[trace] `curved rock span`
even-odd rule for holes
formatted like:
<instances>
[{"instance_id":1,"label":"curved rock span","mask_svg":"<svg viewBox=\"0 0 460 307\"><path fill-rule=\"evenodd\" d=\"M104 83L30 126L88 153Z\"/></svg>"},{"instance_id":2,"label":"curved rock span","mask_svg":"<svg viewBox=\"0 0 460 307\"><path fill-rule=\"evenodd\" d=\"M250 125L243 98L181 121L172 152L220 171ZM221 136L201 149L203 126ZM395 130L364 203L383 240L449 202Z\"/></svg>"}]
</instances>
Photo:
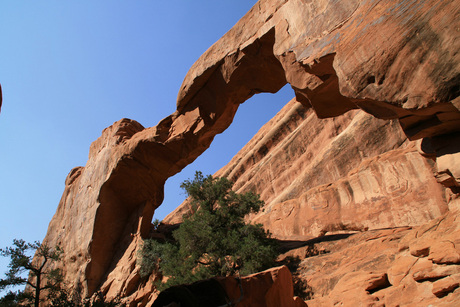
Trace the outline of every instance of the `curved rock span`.
<instances>
[{"instance_id":1,"label":"curved rock span","mask_svg":"<svg viewBox=\"0 0 460 307\"><path fill-rule=\"evenodd\" d=\"M225 35L200 57L187 74L178 95L177 111L160 122L156 127L145 128L133 120L122 119L103 131L102 136L92 144L86 166L73 169L66 180L65 190L56 213L51 222L44 242L50 245L60 244L65 251L63 268L67 282L81 295L90 296L99 289L108 296L135 296L140 281L135 262L137 246L141 238L147 236L154 210L162 203L165 179L177 173L207 149L215 136L229 126L239 105L256 93L277 91L288 82L295 91L297 100L306 108L310 108L321 118L338 116L352 109L362 109L380 119L397 119L409 139L432 138L422 146L427 154L439 159L446 167L439 174L440 180L452 187L458 186L458 149L449 140L458 136L460 121L459 75L459 7L456 1L390 1L326 0L322 1L292 0L261 0ZM387 195L410 186L397 177L383 162L378 170L394 182L384 187ZM322 189L325 193L340 193L342 186L351 185L357 180L350 177L350 181L339 186ZM365 169L356 164L358 178ZM353 204L360 202L349 196ZM278 197L288 200L281 192Z\"/></svg>"}]
</instances>

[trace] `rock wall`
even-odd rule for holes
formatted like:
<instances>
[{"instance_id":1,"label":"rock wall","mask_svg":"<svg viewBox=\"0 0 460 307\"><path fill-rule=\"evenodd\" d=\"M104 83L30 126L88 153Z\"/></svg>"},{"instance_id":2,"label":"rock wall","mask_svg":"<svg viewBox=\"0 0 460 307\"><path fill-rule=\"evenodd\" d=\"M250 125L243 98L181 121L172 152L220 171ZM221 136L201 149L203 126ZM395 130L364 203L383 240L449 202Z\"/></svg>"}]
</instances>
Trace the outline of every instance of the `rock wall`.
<instances>
[{"instance_id":1,"label":"rock wall","mask_svg":"<svg viewBox=\"0 0 460 307\"><path fill-rule=\"evenodd\" d=\"M285 255L297 256L303 259L300 263L297 272L306 285L306 290L312 295L307 302L307 306L447 306L457 306L460 301L460 263L458 207L460 203L458 199L451 203L451 210L441 217L414 228L404 227L374 230L356 234L328 236L311 241L304 247L291 251Z\"/></svg>"},{"instance_id":2,"label":"rock wall","mask_svg":"<svg viewBox=\"0 0 460 307\"><path fill-rule=\"evenodd\" d=\"M278 122L292 125L281 111L273 121L264 126L250 143L225 167L215 174L234 180L236 191L241 192L250 190L259 193L266 204L262 212L251 217L252 221L264 224L278 239L303 239L321 235L334 230L358 230L419 225L439 216L447 211L444 189L439 185L434 177L435 167L433 161L421 156L413 143L407 140L397 122L377 119L361 111L352 111L336 118L319 120L311 110L306 110L304 120L293 130L283 129ZM301 106L293 101L286 106L287 111ZM275 140L267 136L276 135Z\"/></svg>"},{"instance_id":3,"label":"rock wall","mask_svg":"<svg viewBox=\"0 0 460 307\"><path fill-rule=\"evenodd\" d=\"M234 188L237 192L253 191L260 194L266 205L258 215L248 217L251 221L263 224L277 239L292 240L308 239L336 230L363 230L392 227L420 225L440 216L448 210L444 189L435 179L436 168L433 161L421 155L415 143L408 141L397 121L378 119L362 111L351 111L335 118L319 119L311 109L307 109L294 99L287 104L274 118L261 128L251 141L223 168L216 173L216 177L227 177L235 183ZM181 222L181 216L188 211L190 203L186 202L164 219L165 223L174 224Z\"/></svg>"},{"instance_id":4,"label":"rock wall","mask_svg":"<svg viewBox=\"0 0 460 307\"><path fill-rule=\"evenodd\" d=\"M78 293L85 297L99 290L109 296L138 297L137 289L142 286L135 263L136 253L140 239L147 236L153 212L162 203L164 181L182 169L208 148L214 136L229 127L240 103L259 92L275 92L288 82L295 91L297 100L306 108L312 108L319 118L334 117L359 108L381 119L398 119L403 131L411 140L426 138L421 146L426 155L438 162L438 180L456 191L459 180L459 149L457 143L460 120L459 79L460 71L458 30L459 8L456 1L433 1L277 0L261 0L225 35L198 59L185 78L178 95L177 111L163 120L155 127L145 129L134 121L123 119L105 130L100 138L92 144L86 166L72 170L67 179L64 193L44 241L50 245L60 244L65 251L62 267L68 284ZM340 194L343 186L348 185L361 196L350 197L350 207L368 204L379 193L353 184L366 177L370 188L375 188L371 179L393 178L394 184L386 187L389 195L405 185L396 179L401 173L387 169L392 157L372 155L377 164L368 163L365 156L355 161L353 166L321 173L332 178L349 173L338 186L320 187L335 181L323 180L299 165L299 180L315 179L320 190L311 193L321 200L323 193ZM279 195L271 194L282 202L297 202L300 206L308 191L297 189L288 182ZM400 170L405 172L421 165L427 170L429 162L415 159L409 149L397 153L409 161L419 161ZM442 204L429 204L430 210L425 219L443 212ZM282 235L305 235L307 230L281 230ZM352 209L348 214L335 216L333 222L348 219L354 214ZM399 218L392 217L395 223L407 223L403 213ZM368 226L379 228L382 222L374 219ZM408 185L409 191L418 187L421 181ZM418 175L412 174L403 180L413 181ZM396 141L393 146L396 151L402 144ZM348 121L359 115L351 112ZM393 209L393 203L382 204ZM318 160L316 173L322 165ZM373 166L366 171L366 163Z\"/></svg>"}]
</instances>

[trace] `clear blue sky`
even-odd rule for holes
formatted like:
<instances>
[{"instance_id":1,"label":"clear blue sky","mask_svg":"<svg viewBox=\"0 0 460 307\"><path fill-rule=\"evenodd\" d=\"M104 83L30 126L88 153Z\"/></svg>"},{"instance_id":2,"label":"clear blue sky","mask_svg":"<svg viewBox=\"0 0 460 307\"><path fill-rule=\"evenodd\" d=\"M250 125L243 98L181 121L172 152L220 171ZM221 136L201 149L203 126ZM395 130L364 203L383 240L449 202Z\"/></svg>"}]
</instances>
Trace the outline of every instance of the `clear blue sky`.
<instances>
[{"instance_id":1,"label":"clear blue sky","mask_svg":"<svg viewBox=\"0 0 460 307\"><path fill-rule=\"evenodd\" d=\"M187 71L203 52L223 35L255 4L257 0L173 0L163 1L147 0L49 1L3 0L0 4L0 80L3 90L3 104L0 115L0 247L11 246L13 238L21 238L27 241L42 240L62 194L66 176L73 167L86 165L90 144L99 137L104 128L124 117L136 120L146 127L154 126L162 119L175 111L177 92ZM233 125L224 133L217 136L211 148L193 164L167 182L164 203L154 216L161 219L181 203L184 196L178 185L184 180L192 177L196 169L211 175L228 162L235 153L294 95L292 89L286 87L275 95L265 94L257 95L240 107ZM0 260L0 274L6 271L6 258Z\"/></svg>"}]
</instances>

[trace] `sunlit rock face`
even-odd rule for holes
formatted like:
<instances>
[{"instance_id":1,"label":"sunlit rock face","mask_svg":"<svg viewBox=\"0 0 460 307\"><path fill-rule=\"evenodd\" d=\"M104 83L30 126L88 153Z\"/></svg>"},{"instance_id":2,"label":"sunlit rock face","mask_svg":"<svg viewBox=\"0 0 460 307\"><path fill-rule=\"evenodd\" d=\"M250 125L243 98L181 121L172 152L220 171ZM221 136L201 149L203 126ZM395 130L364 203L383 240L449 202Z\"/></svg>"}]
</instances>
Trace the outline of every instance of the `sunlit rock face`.
<instances>
[{"instance_id":1,"label":"sunlit rock face","mask_svg":"<svg viewBox=\"0 0 460 307\"><path fill-rule=\"evenodd\" d=\"M304 239L338 230L363 230L403 226L419 225L440 216L448 210L444 189L433 176L436 170L433 161L420 155L415 145L406 139L397 121L380 120L362 111L351 111L339 117L321 120L311 110L299 111L293 117L292 110L298 110L303 106L292 100L275 118L264 126L258 133L228 164L215 175L228 177L235 182L235 189L240 192L256 191L267 204L260 213L249 218L254 222L261 223L279 239ZM304 119L296 124L290 122L296 117Z\"/></svg>"},{"instance_id":2,"label":"sunlit rock face","mask_svg":"<svg viewBox=\"0 0 460 307\"><path fill-rule=\"evenodd\" d=\"M433 160L423 157L419 152L415 143L408 141L397 121L378 119L362 111L351 111L335 118L319 119L311 109L306 109L294 99L290 102L254 136L252 140L223 168L214 175L228 178L235 183L234 189L239 192L253 191L260 194L266 205L258 214L248 217L251 221L263 224L278 239L306 239L337 230L359 230L418 225L429 221L448 211L444 188L434 178L436 170ZM164 220L168 223L178 223L189 207L186 201Z\"/></svg>"},{"instance_id":3,"label":"sunlit rock face","mask_svg":"<svg viewBox=\"0 0 460 307\"><path fill-rule=\"evenodd\" d=\"M457 306L460 301L460 268L459 264L460 254L459 244L460 226L459 211L451 210L442 216L418 227L402 227L372 230L351 235L347 234L328 235L310 241L307 246L292 250L282 257L298 255L304 259L300 264L297 273L308 286L311 297L307 302L308 306L399 306ZM459 199L450 203L458 208L460 204ZM312 251L322 251L317 257Z\"/></svg>"},{"instance_id":4,"label":"sunlit rock face","mask_svg":"<svg viewBox=\"0 0 460 307\"><path fill-rule=\"evenodd\" d=\"M134 121L123 119L106 129L92 145L86 166L72 170L67 179L64 193L44 241L50 245L61 244L65 252L62 267L67 283L84 298L100 290L109 297L121 295L131 302L147 302L149 297L146 281L140 280L135 262L139 241L148 234L153 211L162 203L164 182L185 167L208 148L214 137L229 126L240 103L259 92L276 92L288 82L294 89L297 101L284 110L296 119L285 127L298 130L310 147L297 145L290 148L286 137L278 138L274 128L272 156L277 156L270 163L285 177L270 175L267 169L260 171L245 162L225 173L236 178L249 178L238 183L238 189L258 186L269 207L254 219L269 226L281 237L302 237L324 233L339 227L368 228L420 223L442 214L458 189L460 175L458 137L460 124L459 71L459 7L456 1L345 1L265 0L257 3L233 28L201 56L186 75L178 94L177 111L152 128L144 128ZM424 157L419 156L405 136L412 140L424 138L417 149ZM318 223L313 226L309 212L317 212ZM320 124L313 113L320 118L337 117ZM267 161L271 157L262 150L257 154ZM432 172L443 186L437 185L430 176ZM245 166L252 167L252 174L242 170ZM276 148L289 149L293 152L277 152ZM380 121L363 112L353 109L362 109Z\"/></svg>"},{"instance_id":5,"label":"sunlit rock face","mask_svg":"<svg viewBox=\"0 0 460 307\"><path fill-rule=\"evenodd\" d=\"M292 274L286 266L280 266L250 275L239 278L234 276L222 277L218 277L200 281L187 285L178 285L170 288L160 294L151 307L176 306L225 306L258 307L306 307L305 302L298 297L294 297Z\"/></svg>"},{"instance_id":6,"label":"sunlit rock face","mask_svg":"<svg viewBox=\"0 0 460 307\"><path fill-rule=\"evenodd\" d=\"M207 82L208 80L225 82L227 89L237 81L244 83L239 89L250 94L259 91L277 91L277 85L285 79L294 88L298 100L304 104L312 106L320 118L333 117L355 108L361 108L379 118L399 118L406 134L412 139L457 131L459 126L458 99L459 68L458 13L459 9L455 1L412 1L299 1L267 1L258 2L225 36L216 43L196 62L187 75L178 96L178 110L183 110L201 91L206 91L207 95L220 95L214 83Z\"/></svg>"}]
</instances>

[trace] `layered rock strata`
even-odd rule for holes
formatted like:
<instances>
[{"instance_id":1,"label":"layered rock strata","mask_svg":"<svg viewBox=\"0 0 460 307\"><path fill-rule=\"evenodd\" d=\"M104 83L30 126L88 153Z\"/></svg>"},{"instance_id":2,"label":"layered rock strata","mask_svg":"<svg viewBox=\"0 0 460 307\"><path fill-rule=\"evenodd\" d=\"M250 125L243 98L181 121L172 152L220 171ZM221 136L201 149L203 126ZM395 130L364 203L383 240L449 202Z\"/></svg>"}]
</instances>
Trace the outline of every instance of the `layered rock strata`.
<instances>
[{"instance_id":1,"label":"layered rock strata","mask_svg":"<svg viewBox=\"0 0 460 307\"><path fill-rule=\"evenodd\" d=\"M153 212L162 203L164 181L189 164L209 146L214 136L229 127L240 103L259 92L275 92L288 82L295 90L297 100L314 111L320 118L337 116L353 109L360 108L381 119L398 119L405 133L410 139L431 138L432 142L422 147L425 153L447 166L439 174L439 180L453 188L458 186L458 149L447 140L458 137L460 113L458 90L460 70L458 28L459 7L455 1L345 1L261 0L225 35L196 62L186 76L178 95L177 111L154 127L145 129L133 120L122 120L107 128L91 148L87 166L73 170L68 176L64 193L44 241L50 245L60 244L65 251L62 267L67 283L85 298L100 289L111 295L134 296L139 279L135 266L136 251L141 238L147 236ZM359 203L358 199L352 199L352 204Z\"/></svg>"},{"instance_id":2,"label":"layered rock strata","mask_svg":"<svg viewBox=\"0 0 460 307\"><path fill-rule=\"evenodd\" d=\"M307 306L456 306L460 301L460 259L459 236L460 226L458 216L459 198L455 202L457 208L430 222L421 226L412 228L404 227L369 231L364 233L335 235L328 236L307 242L305 247L290 251L285 257L289 255L302 259L297 271L311 297L307 302Z\"/></svg>"},{"instance_id":3,"label":"layered rock strata","mask_svg":"<svg viewBox=\"0 0 460 307\"><path fill-rule=\"evenodd\" d=\"M380 120L362 111L351 111L339 117L320 120L311 109L306 109L294 99L285 106L274 118L261 128L251 141L223 168L214 175L228 178L234 182L234 189L240 193L251 191L259 193L266 206L257 214L249 217L252 222L261 223L279 240L298 240L307 239L338 230L365 230L392 227L420 225L440 216L448 210L444 188L435 179L436 168L433 160L423 157L416 145L407 140L397 121ZM178 224L190 205L186 202L165 218L164 223Z\"/></svg>"}]
</instances>

